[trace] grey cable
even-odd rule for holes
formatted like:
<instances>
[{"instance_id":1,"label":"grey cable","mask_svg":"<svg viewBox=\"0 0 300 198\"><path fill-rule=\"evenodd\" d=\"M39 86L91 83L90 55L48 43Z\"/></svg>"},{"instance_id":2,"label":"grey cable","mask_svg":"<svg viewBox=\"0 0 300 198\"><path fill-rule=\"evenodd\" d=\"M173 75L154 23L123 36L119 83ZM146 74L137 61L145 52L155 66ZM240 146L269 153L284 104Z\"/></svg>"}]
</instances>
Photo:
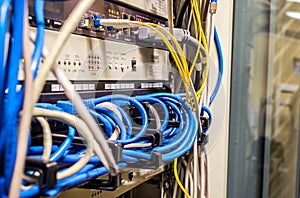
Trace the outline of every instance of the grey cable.
<instances>
[{"instance_id":1,"label":"grey cable","mask_svg":"<svg viewBox=\"0 0 300 198\"><path fill-rule=\"evenodd\" d=\"M37 117L36 119L38 120L42 127L43 133L43 146L44 148L42 156L42 160L46 161L49 160L50 156L51 156L52 142L52 136L50 127L48 121L43 117Z\"/></svg>"},{"instance_id":2,"label":"grey cable","mask_svg":"<svg viewBox=\"0 0 300 198\"><path fill-rule=\"evenodd\" d=\"M117 166L111 151L104 137L103 133L100 129L96 123L94 119L88 111L83 103L81 98L78 93L74 91L71 83L67 78L64 73L60 68L57 67L53 69L54 74L58 80L58 81L63 87L67 96L71 100L75 107L78 113L82 119L88 126L94 137L97 143L94 150L96 154L101 160L101 161L105 167L109 170L112 175L116 175L118 172Z\"/></svg>"},{"instance_id":3,"label":"grey cable","mask_svg":"<svg viewBox=\"0 0 300 198\"><path fill-rule=\"evenodd\" d=\"M193 157L194 156L190 153L189 152L188 163L187 161L187 166L185 174L185 189L188 189L189 179L189 174L191 173L191 169L190 171L192 164L191 164Z\"/></svg>"},{"instance_id":4,"label":"grey cable","mask_svg":"<svg viewBox=\"0 0 300 198\"><path fill-rule=\"evenodd\" d=\"M149 109L151 113L152 115L153 113L156 123L156 127L158 130L161 126L161 123L159 115L157 111L153 106L154 105L152 105L148 103L146 103L146 105Z\"/></svg>"}]
</instances>

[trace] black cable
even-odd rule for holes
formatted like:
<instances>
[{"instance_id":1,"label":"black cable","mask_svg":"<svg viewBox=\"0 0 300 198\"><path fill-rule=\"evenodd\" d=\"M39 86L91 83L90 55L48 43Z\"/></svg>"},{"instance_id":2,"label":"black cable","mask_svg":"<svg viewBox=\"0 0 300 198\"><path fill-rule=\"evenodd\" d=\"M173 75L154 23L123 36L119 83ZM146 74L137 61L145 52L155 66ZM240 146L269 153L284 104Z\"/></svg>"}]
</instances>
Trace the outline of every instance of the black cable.
<instances>
[{"instance_id":1,"label":"black cable","mask_svg":"<svg viewBox=\"0 0 300 198\"><path fill-rule=\"evenodd\" d=\"M198 91L200 88L200 83L201 75L200 71L197 71L196 69L196 74L195 79L199 79L200 80L195 80L194 85L195 90Z\"/></svg>"},{"instance_id":2,"label":"black cable","mask_svg":"<svg viewBox=\"0 0 300 198\"><path fill-rule=\"evenodd\" d=\"M182 24L185 13L187 10L190 4L190 0L186 0L182 6L180 10L179 14L176 21L177 21L175 25L176 28L181 28L182 26Z\"/></svg>"},{"instance_id":3,"label":"black cable","mask_svg":"<svg viewBox=\"0 0 300 198\"><path fill-rule=\"evenodd\" d=\"M208 0L206 0L201 13L202 13L201 20L202 18L202 24L204 25L202 25L204 33L206 30L206 25L208 13L210 1Z\"/></svg>"}]
</instances>

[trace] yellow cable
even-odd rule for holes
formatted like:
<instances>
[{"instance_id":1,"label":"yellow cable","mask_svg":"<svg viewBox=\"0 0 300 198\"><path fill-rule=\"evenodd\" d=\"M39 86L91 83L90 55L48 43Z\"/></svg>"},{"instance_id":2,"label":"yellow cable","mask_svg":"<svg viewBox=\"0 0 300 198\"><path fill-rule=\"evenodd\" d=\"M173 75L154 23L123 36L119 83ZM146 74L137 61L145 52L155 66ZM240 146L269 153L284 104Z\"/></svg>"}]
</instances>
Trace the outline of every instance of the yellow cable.
<instances>
[{"instance_id":1,"label":"yellow cable","mask_svg":"<svg viewBox=\"0 0 300 198\"><path fill-rule=\"evenodd\" d=\"M195 34L196 39L199 40L198 26L197 22L198 23L196 19L194 6L192 2L194 0L191 1L192 7L192 14L194 26Z\"/></svg>"},{"instance_id":2,"label":"yellow cable","mask_svg":"<svg viewBox=\"0 0 300 198\"><path fill-rule=\"evenodd\" d=\"M181 189L188 198L192 198L191 197L183 186L179 178L177 168L177 163L178 159L177 157L174 161L174 174L176 181Z\"/></svg>"},{"instance_id":3,"label":"yellow cable","mask_svg":"<svg viewBox=\"0 0 300 198\"><path fill-rule=\"evenodd\" d=\"M174 59L176 65L183 80L186 93L187 97L187 102L190 103L189 93L190 79L187 61L186 62L186 58L181 47L173 35L168 31L164 28L156 24L151 23L149 24L141 22L139 24L150 28L158 34L162 39L167 46L170 51L172 56ZM180 56L180 60L174 48L168 40L160 31L153 27L157 27L159 29L160 29L166 33L171 39L174 43Z\"/></svg>"},{"instance_id":4,"label":"yellow cable","mask_svg":"<svg viewBox=\"0 0 300 198\"><path fill-rule=\"evenodd\" d=\"M196 23L195 12L194 14L195 10L193 8L192 14L193 12L194 24L195 28L196 38L199 42L198 41L198 45L194 60L193 61L189 74L190 75L191 75L195 67L196 63L197 60L199 55L200 55L200 59L202 60L202 54L200 53L201 45L201 39L198 40L198 27L196 27L197 21Z\"/></svg>"},{"instance_id":5,"label":"yellow cable","mask_svg":"<svg viewBox=\"0 0 300 198\"><path fill-rule=\"evenodd\" d=\"M151 24L141 23L141 24L150 28L158 34L163 40L167 46L173 57L176 65L177 66L179 71L183 78L185 83L187 82L187 78L184 75L184 69L182 63L177 54L174 48L165 36L159 31L153 27L152 26Z\"/></svg>"},{"instance_id":6,"label":"yellow cable","mask_svg":"<svg viewBox=\"0 0 300 198\"><path fill-rule=\"evenodd\" d=\"M196 0L191 0L193 4L193 7L195 12L196 18L198 22L199 25L198 26L200 31L201 37L206 54L208 55L208 48L205 35L201 24L201 18L200 16L198 4ZM207 81L209 69L208 58L207 58L206 62L206 66L205 70L203 74L203 81L200 88L197 93L197 97L198 101L199 101L203 90Z\"/></svg>"},{"instance_id":7,"label":"yellow cable","mask_svg":"<svg viewBox=\"0 0 300 198\"><path fill-rule=\"evenodd\" d=\"M171 39L174 43L182 59L182 61L185 67L185 69L188 69L187 62L183 51L180 45L176 39L171 33L161 26L157 24L151 23L151 25L160 29L166 33Z\"/></svg>"},{"instance_id":8,"label":"yellow cable","mask_svg":"<svg viewBox=\"0 0 300 198\"><path fill-rule=\"evenodd\" d=\"M168 31L164 28L156 24L152 24L153 26L158 28L165 32L171 39L175 45L180 55L184 68L184 73L183 75L189 80L187 80L185 85L186 89L186 96L187 102L191 105L192 109L194 109L193 106L194 105L192 101L189 96L190 96L190 94L188 90L190 86L191 81L190 78L188 64L186 58L182 49L175 37Z\"/></svg>"},{"instance_id":9,"label":"yellow cable","mask_svg":"<svg viewBox=\"0 0 300 198\"><path fill-rule=\"evenodd\" d=\"M199 40L199 41L197 49L194 60L191 67L190 71L190 75L191 75L193 71L196 64L197 59L200 54L200 59L202 59L202 54L200 53L201 45L201 39L203 39L203 37L202 37L199 39L198 38L198 30L199 30L203 32L201 24L201 20L199 25L198 23L197 25L198 21L196 18L196 15L199 16L200 16L200 14L196 14L197 11L198 10L194 9L198 7L193 0L191 0L192 7L192 11L194 23L196 38L198 40Z\"/></svg>"}]
</instances>

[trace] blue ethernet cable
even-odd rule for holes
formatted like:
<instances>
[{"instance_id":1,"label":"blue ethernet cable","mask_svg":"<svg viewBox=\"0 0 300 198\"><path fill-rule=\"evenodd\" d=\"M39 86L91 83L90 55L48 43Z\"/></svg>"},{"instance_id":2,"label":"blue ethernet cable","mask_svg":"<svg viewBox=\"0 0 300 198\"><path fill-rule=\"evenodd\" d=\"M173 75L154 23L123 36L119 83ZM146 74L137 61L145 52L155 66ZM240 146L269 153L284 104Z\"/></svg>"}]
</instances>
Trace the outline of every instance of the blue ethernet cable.
<instances>
[{"instance_id":1,"label":"blue ethernet cable","mask_svg":"<svg viewBox=\"0 0 300 198\"><path fill-rule=\"evenodd\" d=\"M100 114L93 110L89 109L89 111L91 114L93 116L97 118L99 122L101 122L104 126L106 134L106 135L108 138L112 135L113 131L116 127L116 125L110 117L103 115Z\"/></svg>"},{"instance_id":2,"label":"blue ethernet cable","mask_svg":"<svg viewBox=\"0 0 300 198\"><path fill-rule=\"evenodd\" d=\"M41 155L43 153L44 149L44 147L42 146L31 146L28 148L27 155L27 156L34 155ZM53 145L51 151L51 152L55 152L58 151L59 147L57 145Z\"/></svg>"},{"instance_id":3,"label":"blue ethernet cable","mask_svg":"<svg viewBox=\"0 0 300 198\"><path fill-rule=\"evenodd\" d=\"M63 109L59 107L52 104L46 103L37 103L36 102L35 107L40 108L42 108L50 110L59 111L63 111Z\"/></svg>"},{"instance_id":4,"label":"blue ethernet cable","mask_svg":"<svg viewBox=\"0 0 300 198\"><path fill-rule=\"evenodd\" d=\"M184 126L184 121L183 116L178 107L171 102L167 101L165 101L172 109L177 116L178 116L179 126L177 129L176 127L174 131L173 129L169 134L165 134L164 132L164 137L170 136L171 137L176 134L177 134L177 132L182 130ZM167 140L163 140L163 143L167 142L165 141ZM168 138L167 141L168 143Z\"/></svg>"},{"instance_id":5,"label":"blue ethernet cable","mask_svg":"<svg viewBox=\"0 0 300 198\"><path fill-rule=\"evenodd\" d=\"M183 129L180 130L180 133L177 133L172 139L171 143L158 147L157 147L152 150L157 151L162 153L175 148L179 146L185 140L188 135L188 132L190 124L190 120L188 119L189 117L186 111L183 111L183 112L185 119L184 118L185 122Z\"/></svg>"},{"instance_id":6,"label":"blue ethernet cable","mask_svg":"<svg viewBox=\"0 0 300 198\"><path fill-rule=\"evenodd\" d=\"M217 49L219 62L219 73L217 82L214 90L211 96L210 97L209 105L211 105L215 98L219 90L221 83L223 75L223 70L224 66L223 59L223 54L221 45L218 34L216 27L214 27L214 38ZM217 2L216 0L212 0L211 2Z\"/></svg>"},{"instance_id":7,"label":"blue ethernet cable","mask_svg":"<svg viewBox=\"0 0 300 198\"><path fill-rule=\"evenodd\" d=\"M135 106L138 110L140 113L142 117L142 125L141 129L135 136L125 140L119 140L117 141L121 144L126 144L134 142L140 139L146 132L148 125L148 116L142 104L135 99L125 95L108 95L110 96L106 96L99 98L94 99L94 103L95 105L100 103L107 102L111 102L117 105L125 105L129 106L131 104Z\"/></svg>"},{"instance_id":8,"label":"blue ethernet cable","mask_svg":"<svg viewBox=\"0 0 300 198\"><path fill-rule=\"evenodd\" d=\"M177 133L183 126L182 114L181 113L177 107L176 105L176 108L174 108L168 104L170 103L168 102L165 103L170 106L174 112L175 120L175 121L179 122L179 127L171 127L167 129L167 130L163 132L163 136L166 137L170 136L171 137L176 134L177 134ZM162 140L165 141L165 140L166 139Z\"/></svg>"},{"instance_id":9,"label":"blue ethernet cable","mask_svg":"<svg viewBox=\"0 0 300 198\"><path fill-rule=\"evenodd\" d=\"M135 99L136 99L140 102L146 102L155 103L159 104L162 108L164 112L165 115L164 120L159 130L162 131L163 131L167 128L169 119L169 112L165 104L160 100L152 97L146 96L136 96Z\"/></svg>"},{"instance_id":10,"label":"blue ethernet cable","mask_svg":"<svg viewBox=\"0 0 300 198\"><path fill-rule=\"evenodd\" d=\"M71 155L66 155L62 157L59 161L59 162L66 163L74 163L78 162L81 158L81 156L77 154L73 154ZM122 154L122 160L125 161L138 162L138 159L137 159L133 157L127 156L129 155ZM101 163L100 159L96 156L92 156L89 161L88 163L91 164L99 164Z\"/></svg>"},{"instance_id":11,"label":"blue ethernet cable","mask_svg":"<svg viewBox=\"0 0 300 198\"><path fill-rule=\"evenodd\" d=\"M40 190L38 185L35 185L28 190L22 190L20 193L20 197L23 198L28 198L36 196L38 193L39 195L39 190Z\"/></svg>"},{"instance_id":12,"label":"blue ethernet cable","mask_svg":"<svg viewBox=\"0 0 300 198\"><path fill-rule=\"evenodd\" d=\"M42 55L43 48L44 42L44 30L45 26L44 17L44 0L35 0L34 10L35 12L36 18L37 30L35 46L34 51L32 57L32 65L33 77L35 78L37 74L40 62Z\"/></svg>"},{"instance_id":13,"label":"blue ethernet cable","mask_svg":"<svg viewBox=\"0 0 300 198\"><path fill-rule=\"evenodd\" d=\"M169 93L151 93L153 94L149 94L147 95L153 97L157 98L166 97L173 99L175 100L173 101L182 102L183 102L183 99L178 95L173 94Z\"/></svg>"},{"instance_id":14,"label":"blue ethernet cable","mask_svg":"<svg viewBox=\"0 0 300 198\"><path fill-rule=\"evenodd\" d=\"M192 111L186 103L185 102L184 107L185 111L188 112L187 121L191 120L191 126L187 123L186 125L188 129L184 131L188 133L181 133L179 134L186 138L181 143L176 145L178 146L177 148L175 144L171 147L168 147L168 146L163 149L161 148L157 150L157 148L153 149L160 152L164 152L169 151L168 153L163 154L163 161L171 161L178 156L180 156L184 154L191 148L195 141L197 137L197 124L196 119ZM177 97L167 98L165 94L164 96L164 100L175 100L173 99ZM159 99L162 99L163 94L158 94L161 98Z\"/></svg>"},{"instance_id":15,"label":"blue ethernet cable","mask_svg":"<svg viewBox=\"0 0 300 198\"><path fill-rule=\"evenodd\" d=\"M19 67L22 57L22 43L24 15L25 6L24 1L13 0L13 5L12 22L11 26L12 32L10 42L10 49L8 58L7 77L6 79L8 83L7 84L8 92L5 98L4 104L3 123L3 127L1 133L1 139L0 137L1 144L3 144L5 149L4 154L4 166L5 186L6 191L8 191L10 186L12 176L15 162L17 143L17 131L18 119L20 108L20 104L17 103L16 100L19 96L16 88L18 83L18 79L17 79Z\"/></svg>"},{"instance_id":16,"label":"blue ethernet cable","mask_svg":"<svg viewBox=\"0 0 300 198\"><path fill-rule=\"evenodd\" d=\"M66 190L71 186L75 186L92 178L96 178L109 172L107 170L105 167L101 167L99 168L95 168L88 171L80 172L74 175L62 180L58 181L56 185L51 189L48 190L44 193L42 193L46 196L54 197L65 190ZM127 166L127 164L125 163L119 163L118 165L118 169L121 169Z\"/></svg>"},{"instance_id":17,"label":"blue ethernet cable","mask_svg":"<svg viewBox=\"0 0 300 198\"><path fill-rule=\"evenodd\" d=\"M127 134L127 139L129 139L131 137L132 133L132 122L128 114L126 113L124 109L118 106L118 110L125 121L128 127L126 134Z\"/></svg>"},{"instance_id":18,"label":"blue ethernet cable","mask_svg":"<svg viewBox=\"0 0 300 198\"><path fill-rule=\"evenodd\" d=\"M179 96L177 96L170 94L160 93L156 93L158 94L149 94L155 97L164 97L166 100L167 98L168 97L176 100L176 99L180 101L183 105L185 111L188 112L188 117L186 118L186 122L190 121L192 123L187 125L189 132L182 143L179 145L180 146L171 151L166 154L163 154L163 161L171 161L177 157L178 157L184 154L191 148L195 141L197 137L198 133L197 125L197 121L194 114L187 103L182 100Z\"/></svg>"},{"instance_id":19,"label":"blue ethernet cable","mask_svg":"<svg viewBox=\"0 0 300 198\"><path fill-rule=\"evenodd\" d=\"M177 148L165 154L163 154L162 159L164 161L171 161L181 156L189 151L192 147L197 138L198 134L198 127L196 118L192 110L188 107L186 107L188 111L189 117L190 120L191 118L191 124L189 128L190 128L189 135L187 135L187 137Z\"/></svg>"},{"instance_id":20,"label":"blue ethernet cable","mask_svg":"<svg viewBox=\"0 0 300 198\"><path fill-rule=\"evenodd\" d=\"M2 46L2 50L0 50L0 98L0 114L3 115L3 103L5 86L6 66L7 68L6 61L6 53L8 49L8 47L6 43L8 29L9 15L11 4L11 0L2 0L1 3L0 23L1 24L0 31L0 46ZM0 160L1 158L3 145L2 143L0 146ZM0 121L0 131L2 127L2 118ZM0 167L2 166L1 164Z\"/></svg>"},{"instance_id":21,"label":"blue ethernet cable","mask_svg":"<svg viewBox=\"0 0 300 198\"><path fill-rule=\"evenodd\" d=\"M7 63L5 51L8 47L6 44L7 35L8 31L9 13L11 4L11 0L3 0L1 3L0 24L1 24L0 31L0 45L3 46L3 50L0 51L0 65L1 63L0 70L0 114L2 115L4 114L3 109L4 111L3 104L4 96L4 92L6 84L5 78L6 74L6 71ZM0 160L3 161L2 156L3 158L3 150L4 144L0 143ZM3 171L3 165L1 162L0 167L0 178L2 177ZM2 120L1 118L0 123L0 131L2 131ZM4 186L5 185L0 185L0 186ZM2 138L1 133L0 136ZM1 194L1 189L0 192Z\"/></svg>"},{"instance_id":22,"label":"blue ethernet cable","mask_svg":"<svg viewBox=\"0 0 300 198\"><path fill-rule=\"evenodd\" d=\"M135 163L139 161L138 159L124 154L122 154L122 161L129 162L131 162Z\"/></svg>"},{"instance_id":23,"label":"blue ethernet cable","mask_svg":"<svg viewBox=\"0 0 300 198\"><path fill-rule=\"evenodd\" d=\"M125 140L126 138L126 129L124 123L120 120L121 119L117 116L111 111L109 109L97 106L95 108L96 112L104 114L111 118L116 124L119 128L120 129L120 133L121 137L120 138L121 140Z\"/></svg>"},{"instance_id":24,"label":"blue ethernet cable","mask_svg":"<svg viewBox=\"0 0 300 198\"><path fill-rule=\"evenodd\" d=\"M62 157L70 146L71 146L73 140L75 135L75 129L73 127L69 126L68 129L68 135L64 142L62 143L57 151L50 156L50 161L56 161Z\"/></svg>"},{"instance_id":25,"label":"blue ethernet cable","mask_svg":"<svg viewBox=\"0 0 300 198\"><path fill-rule=\"evenodd\" d=\"M151 154L149 154L133 150L125 149L123 149L122 154L132 157L137 158L149 160L151 160Z\"/></svg>"},{"instance_id":26,"label":"blue ethernet cable","mask_svg":"<svg viewBox=\"0 0 300 198\"><path fill-rule=\"evenodd\" d=\"M180 119L178 120L181 120L179 129L174 128L171 132L168 130L162 134L164 134L164 136L167 136L168 133L171 136L175 134L173 133L176 133L181 130L182 124L183 124L182 120L182 115L178 107L176 107L181 105L182 104L178 101L180 97L172 95L172 94L157 93L155 94L151 94L147 96L149 96L159 98L161 100L162 100L168 104L175 112L176 119L178 119L178 115Z\"/></svg>"},{"instance_id":27,"label":"blue ethernet cable","mask_svg":"<svg viewBox=\"0 0 300 198\"><path fill-rule=\"evenodd\" d=\"M34 10L36 18L37 29L35 45L34 50L32 56L31 68L33 75L33 79L35 79L36 75L37 75L40 63L41 58L44 44L44 31L45 27L44 16L44 0L35 0L34 6ZM24 86L22 86L20 92L20 96L23 96L18 99L21 100L22 97L23 99L24 91ZM19 101L20 106L22 104L21 101Z\"/></svg>"},{"instance_id":28,"label":"blue ethernet cable","mask_svg":"<svg viewBox=\"0 0 300 198\"><path fill-rule=\"evenodd\" d=\"M169 151L167 150L173 149L180 144L185 137L188 130L188 127L185 127L183 131L180 130L183 128L183 119L181 113L179 109L176 105L180 104L179 101L175 100L174 98L178 99L177 97L173 97L172 95L172 98L166 97L166 95L159 94L159 95L155 94L157 95L155 96L160 96L160 99L165 101L175 112L175 113L179 115L180 117L181 122L180 123L180 127L175 131L181 131L181 133L177 134L176 135L174 139L174 137L168 140L166 136L164 135L163 144L171 142L173 143L169 144L154 148L155 151L162 152ZM177 103L176 104L175 106L173 103ZM189 126L188 122L186 125ZM174 141L175 140L177 141Z\"/></svg>"},{"instance_id":29,"label":"blue ethernet cable","mask_svg":"<svg viewBox=\"0 0 300 198\"><path fill-rule=\"evenodd\" d=\"M35 185L30 188L31 189L26 190L22 190L20 193L20 197L25 198L34 197L34 196L39 194L40 192L39 185ZM82 174L90 170L96 166L92 164L88 164L84 166L77 174ZM68 178L70 178L69 176Z\"/></svg>"},{"instance_id":30,"label":"blue ethernet cable","mask_svg":"<svg viewBox=\"0 0 300 198\"><path fill-rule=\"evenodd\" d=\"M180 132L183 122L181 121L183 120L181 115L182 115L178 107L182 106L181 105L181 104L177 99L179 98L175 97L172 97L172 98L165 96L166 97L158 96L157 94L156 98L157 97L161 100L162 100L168 104L173 110L175 113L176 118L178 119L178 115L180 119L178 120L181 120L180 123L180 127L176 129L176 128L173 130L172 131L169 135L172 136L178 132L179 130Z\"/></svg>"}]
</instances>

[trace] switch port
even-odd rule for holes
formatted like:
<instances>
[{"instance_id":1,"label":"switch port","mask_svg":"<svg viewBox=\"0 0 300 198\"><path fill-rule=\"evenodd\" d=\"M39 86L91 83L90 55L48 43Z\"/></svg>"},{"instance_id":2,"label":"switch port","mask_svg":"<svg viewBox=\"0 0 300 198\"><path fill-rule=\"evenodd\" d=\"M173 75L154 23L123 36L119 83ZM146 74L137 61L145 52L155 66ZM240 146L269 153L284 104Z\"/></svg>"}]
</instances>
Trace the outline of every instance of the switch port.
<instances>
[{"instance_id":1,"label":"switch port","mask_svg":"<svg viewBox=\"0 0 300 198\"><path fill-rule=\"evenodd\" d=\"M129 15L125 13L122 14L122 19L129 19Z\"/></svg>"},{"instance_id":2,"label":"switch port","mask_svg":"<svg viewBox=\"0 0 300 198\"><path fill-rule=\"evenodd\" d=\"M131 15L130 15L129 19L131 20L129 21L135 21L135 17Z\"/></svg>"}]
</instances>

